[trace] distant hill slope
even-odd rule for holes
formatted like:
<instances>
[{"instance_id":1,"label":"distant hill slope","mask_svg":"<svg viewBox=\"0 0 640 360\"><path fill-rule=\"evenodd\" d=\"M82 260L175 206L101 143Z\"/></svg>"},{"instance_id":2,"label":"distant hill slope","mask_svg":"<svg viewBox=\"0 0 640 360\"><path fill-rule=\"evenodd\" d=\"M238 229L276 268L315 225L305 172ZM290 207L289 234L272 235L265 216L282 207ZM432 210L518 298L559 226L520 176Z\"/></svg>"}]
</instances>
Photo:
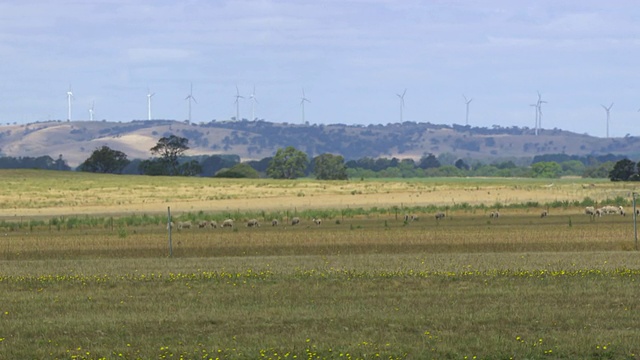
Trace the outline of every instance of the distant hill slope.
<instances>
[{"instance_id":1,"label":"distant hill slope","mask_svg":"<svg viewBox=\"0 0 640 360\"><path fill-rule=\"evenodd\" d=\"M148 159L151 155L149 149L154 146L161 137L173 134L189 139L189 155L212 154L237 154L244 160L259 159L274 155L278 148L292 146L307 153L311 157L324 153L342 154L346 159L358 159L364 157L390 157L418 159L428 153L438 154L449 153L458 158L469 158L489 161L510 158L531 157L542 154L563 153L571 155L589 155L618 154L636 158L640 157L640 137L611 138L605 139L556 129L542 130L537 137L531 128L477 128L457 125L451 126L409 122L381 125L358 126L341 124L323 125L298 125L260 121L227 121L196 124L167 120L119 122L97 121L59 121L41 122L24 125L0 125L0 155L16 157L34 157L48 155L55 159L61 154L70 166L76 166L88 158L95 149L104 145L123 152L131 159Z\"/></svg>"}]
</instances>

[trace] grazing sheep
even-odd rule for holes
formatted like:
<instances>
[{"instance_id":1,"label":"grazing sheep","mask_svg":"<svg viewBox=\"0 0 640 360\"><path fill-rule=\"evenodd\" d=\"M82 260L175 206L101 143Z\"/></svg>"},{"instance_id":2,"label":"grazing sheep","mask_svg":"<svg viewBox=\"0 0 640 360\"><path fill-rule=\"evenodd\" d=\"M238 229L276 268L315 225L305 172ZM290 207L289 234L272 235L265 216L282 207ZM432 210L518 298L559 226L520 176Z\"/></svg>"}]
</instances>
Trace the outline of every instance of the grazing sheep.
<instances>
[{"instance_id":1,"label":"grazing sheep","mask_svg":"<svg viewBox=\"0 0 640 360\"><path fill-rule=\"evenodd\" d=\"M167 230L170 230L174 228L175 226L174 222L172 220L171 222L167 224Z\"/></svg>"},{"instance_id":2,"label":"grazing sheep","mask_svg":"<svg viewBox=\"0 0 640 360\"><path fill-rule=\"evenodd\" d=\"M178 222L178 229L191 229L192 225L191 221L181 221L183 222Z\"/></svg>"},{"instance_id":3,"label":"grazing sheep","mask_svg":"<svg viewBox=\"0 0 640 360\"><path fill-rule=\"evenodd\" d=\"M225 219L222 224L222 228L229 227L233 228L234 222L232 219Z\"/></svg>"},{"instance_id":4,"label":"grazing sheep","mask_svg":"<svg viewBox=\"0 0 640 360\"><path fill-rule=\"evenodd\" d=\"M498 211L492 211L489 216L491 217L489 218L499 218L500 215Z\"/></svg>"},{"instance_id":5,"label":"grazing sheep","mask_svg":"<svg viewBox=\"0 0 640 360\"><path fill-rule=\"evenodd\" d=\"M418 216L416 215L410 214L412 215L406 214L404 216L404 221L407 222L412 221L416 221L418 220Z\"/></svg>"},{"instance_id":6,"label":"grazing sheep","mask_svg":"<svg viewBox=\"0 0 640 360\"><path fill-rule=\"evenodd\" d=\"M249 219L247 223L247 227L259 227L259 223L257 219Z\"/></svg>"},{"instance_id":7,"label":"grazing sheep","mask_svg":"<svg viewBox=\"0 0 640 360\"><path fill-rule=\"evenodd\" d=\"M440 212L436 214L435 215L435 219L438 220L445 218L445 213Z\"/></svg>"},{"instance_id":8,"label":"grazing sheep","mask_svg":"<svg viewBox=\"0 0 640 360\"><path fill-rule=\"evenodd\" d=\"M279 221L276 219L272 219L271 224L273 226L277 226L279 225Z\"/></svg>"},{"instance_id":9,"label":"grazing sheep","mask_svg":"<svg viewBox=\"0 0 640 360\"><path fill-rule=\"evenodd\" d=\"M295 217L293 218L292 219L291 223L292 227L294 225L296 225L300 223L300 219L299 217Z\"/></svg>"},{"instance_id":10,"label":"grazing sheep","mask_svg":"<svg viewBox=\"0 0 640 360\"><path fill-rule=\"evenodd\" d=\"M596 210L593 206L588 206L586 207L585 208L585 214L592 216L595 216Z\"/></svg>"},{"instance_id":11,"label":"grazing sheep","mask_svg":"<svg viewBox=\"0 0 640 360\"><path fill-rule=\"evenodd\" d=\"M314 224L319 226L320 224L321 226L322 220L318 218L314 218L311 220L315 223Z\"/></svg>"},{"instance_id":12,"label":"grazing sheep","mask_svg":"<svg viewBox=\"0 0 640 360\"><path fill-rule=\"evenodd\" d=\"M623 207L608 205L601 208L603 212L603 214L618 214L622 208Z\"/></svg>"},{"instance_id":13,"label":"grazing sheep","mask_svg":"<svg viewBox=\"0 0 640 360\"><path fill-rule=\"evenodd\" d=\"M601 217L603 214L603 210L599 208L595 210L594 215L596 217Z\"/></svg>"},{"instance_id":14,"label":"grazing sheep","mask_svg":"<svg viewBox=\"0 0 640 360\"><path fill-rule=\"evenodd\" d=\"M217 222L215 220L211 220L213 221L209 221L211 222L209 223L212 228L217 228L218 226Z\"/></svg>"},{"instance_id":15,"label":"grazing sheep","mask_svg":"<svg viewBox=\"0 0 640 360\"><path fill-rule=\"evenodd\" d=\"M547 210L543 210L541 213L540 217L543 218L547 217L548 216L548 212Z\"/></svg>"},{"instance_id":16,"label":"grazing sheep","mask_svg":"<svg viewBox=\"0 0 640 360\"><path fill-rule=\"evenodd\" d=\"M200 228L204 228L210 225L210 223L208 221L204 220L198 222L198 227Z\"/></svg>"}]
</instances>

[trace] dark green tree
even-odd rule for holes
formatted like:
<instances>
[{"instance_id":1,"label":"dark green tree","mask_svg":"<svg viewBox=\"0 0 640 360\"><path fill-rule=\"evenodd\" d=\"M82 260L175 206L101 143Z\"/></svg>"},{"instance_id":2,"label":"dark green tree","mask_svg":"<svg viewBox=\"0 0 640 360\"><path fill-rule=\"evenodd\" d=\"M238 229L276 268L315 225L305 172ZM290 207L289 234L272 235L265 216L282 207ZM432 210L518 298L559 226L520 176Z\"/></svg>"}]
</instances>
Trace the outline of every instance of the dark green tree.
<instances>
[{"instance_id":1,"label":"dark green tree","mask_svg":"<svg viewBox=\"0 0 640 360\"><path fill-rule=\"evenodd\" d=\"M105 145L93 151L90 157L85 160L78 168L79 171L99 173L108 173L119 174L130 162L127 158L126 154L120 151L112 149Z\"/></svg>"},{"instance_id":2,"label":"dark green tree","mask_svg":"<svg viewBox=\"0 0 640 360\"><path fill-rule=\"evenodd\" d=\"M178 168L178 175L183 176L196 176L200 175L202 171L202 167L198 161L196 160L192 160L181 164Z\"/></svg>"},{"instance_id":3,"label":"dark green tree","mask_svg":"<svg viewBox=\"0 0 640 360\"><path fill-rule=\"evenodd\" d=\"M150 149L151 153L160 157L160 163L167 168L167 175L180 175L180 169L179 158L189 149L188 144L188 140L189 139L172 135L168 137L162 137L155 146Z\"/></svg>"},{"instance_id":4,"label":"dark green tree","mask_svg":"<svg viewBox=\"0 0 640 360\"><path fill-rule=\"evenodd\" d=\"M622 159L615 163L613 169L609 173L609 179L612 181L627 181L631 179L636 173L636 163L628 159Z\"/></svg>"},{"instance_id":5,"label":"dark green tree","mask_svg":"<svg viewBox=\"0 0 640 360\"><path fill-rule=\"evenodd\" d=\"M441 166L441 164L437 158L436 157L436 156L430 153L426 156L423 156L420 161L418 167L423 168L421 169L437 168Z\"/></svg>"},{"instance_id":6,"label":"dark green tree","mask_svg":"<svg viewBox=\"0 0 640 360\"><path fill-rule=\"evenodd\" d=\"M348 177L343 156L325 153L314 158L314 173L319 180L346 180Z\"/></svg>"},{"instance_id":7,"label":"dark green tree","mask_svg":"<svg viewBox=\"0 0 640 360\"><path fill-rule=\"evenodd\" d=\"M458 159L454 164L455 167L461 170L469 170L470 168L470 166L462 159Z\"/></svg>"},{"instance_id":8,"label":"dark green tree","mask_svg":"<svg viewBox=\"0 0 640 360\"><path fill-rule=\"evenodd\" d=\"M282 148L278 149L275 155L271 161L267 169L267 175L275 179L294 179L304 175L305 170L308 165L308 159L305 153L296 149L292 146L283 149Z\"/></svg>"}]
</instances>

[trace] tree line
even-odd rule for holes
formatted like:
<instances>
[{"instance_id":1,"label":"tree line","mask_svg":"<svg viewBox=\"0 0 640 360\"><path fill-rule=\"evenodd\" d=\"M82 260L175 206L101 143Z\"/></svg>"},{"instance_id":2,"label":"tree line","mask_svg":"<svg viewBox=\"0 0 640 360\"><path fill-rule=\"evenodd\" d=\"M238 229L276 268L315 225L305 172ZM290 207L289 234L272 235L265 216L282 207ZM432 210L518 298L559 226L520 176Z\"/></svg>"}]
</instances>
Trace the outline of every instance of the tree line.
<instances>
[{"instance_id":1,"label":"tree line","mask_svg":"<svg viewBox=\"0 0 640 360\"><path fill-rule=\"evenodd\" d=\"M447 153L438 155L426 154L418 161L411 159L365 157L355 160L346 161L342 156L325 153L309 159L306 153L291 146L279 149L274 156L243 162L238 155L212 155L186 156L185 152L189 149L188 138L171 135L160 138L150 150L152 157L146 160L128 160L126 153L103 146L97 149L75 170L100 173L133 174L163 176L191 176L241 178L271 177L277 179L291 179L312 176L322 180L338 180L352 178L404 178L427 177L467 177L480 176L558 178L564 176L578 176L590 178L609 178L613 181L640 181L639 165L621 156L614 155L592 156L573 156L562 154L537 155L531 164L519 164L511 160L487 164L477 160L458 159ZM0 168L33 168L55 170L72 170L60 156L56 161L48 156L36 158L20 158L0 157Z\"/></svg>"}]
</instances>

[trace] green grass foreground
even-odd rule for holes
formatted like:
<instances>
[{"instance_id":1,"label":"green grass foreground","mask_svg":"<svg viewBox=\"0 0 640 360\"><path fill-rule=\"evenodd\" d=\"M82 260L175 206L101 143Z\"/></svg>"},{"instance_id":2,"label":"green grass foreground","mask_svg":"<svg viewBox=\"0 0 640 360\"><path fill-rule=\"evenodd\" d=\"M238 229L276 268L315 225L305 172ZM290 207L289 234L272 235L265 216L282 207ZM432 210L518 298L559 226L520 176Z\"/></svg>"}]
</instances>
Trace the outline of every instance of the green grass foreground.
<instances>
[{"instance_id":1,"label":"green grass foreground","mask_svg":"<svg viewBox=\"0 0 640 360\"><path fill-rule=\"evenodd\" d=\"M118 230L95 229L49 230L8 234L2 239L0 269L0 359L436 359L639 358L638 327L640 320L640 258L631 249L629 217L609 217L594 221L570 211L555 218L542 219L525 213L490 221L482 214L454 214L445 220L424 219L408 224L388 218L351 219L344 223L327 222L321 226L181 230L173 234L174 258L167 258L167 237L163 226L132 228L124 238Z\"/></svg>"}]
</instances>

